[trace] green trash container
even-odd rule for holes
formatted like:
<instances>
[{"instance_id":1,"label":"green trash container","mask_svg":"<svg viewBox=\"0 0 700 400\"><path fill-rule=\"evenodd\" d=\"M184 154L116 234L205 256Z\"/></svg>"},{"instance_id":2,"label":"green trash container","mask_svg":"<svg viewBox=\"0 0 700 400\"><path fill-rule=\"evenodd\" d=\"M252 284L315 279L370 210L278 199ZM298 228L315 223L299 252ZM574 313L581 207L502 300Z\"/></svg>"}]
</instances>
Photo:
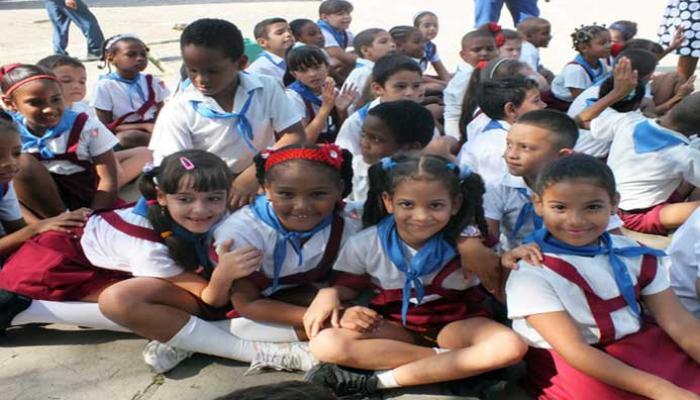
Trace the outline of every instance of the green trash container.
<instances>
[{"instance_id":1,"label":"green trash container","mask_svg":"<svg viewBox=\"0 0 700 400\"><path fill-rule=\"evenodd\" d=\"M259 44L255 41L248 38L244 38L244 53L248 58L249 64L256 60L259 56L262 51L262 49Z\"/></svg>"}]
</instances>

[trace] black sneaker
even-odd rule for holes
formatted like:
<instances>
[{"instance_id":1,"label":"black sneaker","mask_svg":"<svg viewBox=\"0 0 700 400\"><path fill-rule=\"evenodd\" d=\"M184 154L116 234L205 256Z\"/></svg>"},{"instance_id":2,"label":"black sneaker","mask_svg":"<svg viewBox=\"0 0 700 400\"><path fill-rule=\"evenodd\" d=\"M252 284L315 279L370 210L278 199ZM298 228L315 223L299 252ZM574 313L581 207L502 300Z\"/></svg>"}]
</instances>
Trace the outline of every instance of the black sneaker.
<instances>
[{"instance_id":1,"label":"black sneaker","mask_svg":"<svg viewBox=\"0 0 700 400\"><path fill-rule=\"evenodd\" d=\"M9 327L13 318L18 314L28 308L31 303L31 299L0 288L0 334L4 333L5 329Z\"/></svg>"},{"instance_id":2,"label":"black sneaker","mask_svg":"<svg viewBox=\"0 0 700 400\"><path fill-rule=\"evenodd\" d=\"M322 363L316 366L307 372L304 377L305 380L328 388L335 392L336 395L341 396L356 394L369 395L377 392L378 379L373 371L362 370L358 369L343 367L333 364Z\"/></svg>"}]
</instances>

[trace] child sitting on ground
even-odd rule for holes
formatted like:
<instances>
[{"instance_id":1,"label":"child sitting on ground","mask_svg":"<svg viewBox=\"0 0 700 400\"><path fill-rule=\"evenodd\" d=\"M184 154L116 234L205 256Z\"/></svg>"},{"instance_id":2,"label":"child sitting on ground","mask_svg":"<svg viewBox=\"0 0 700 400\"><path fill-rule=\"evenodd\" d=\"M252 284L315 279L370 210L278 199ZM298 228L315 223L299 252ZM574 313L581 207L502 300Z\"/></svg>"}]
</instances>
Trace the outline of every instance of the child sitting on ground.
<instances>
[{"instance_id":1,"label":"child sitting on ground","mask_svg":"<svg viewBox=\"0 0 700 400\"><path fill-rule=\"evenodd\" d=\"M254 28L254 37L263 50L257 59L246 68L246 72L268 75L282 81L286 71L286 66L285 59L287 51L294 45L294 38L287 22L284 18L275 18L265 19L257 23Z\"/></svg>"}]
</instances>

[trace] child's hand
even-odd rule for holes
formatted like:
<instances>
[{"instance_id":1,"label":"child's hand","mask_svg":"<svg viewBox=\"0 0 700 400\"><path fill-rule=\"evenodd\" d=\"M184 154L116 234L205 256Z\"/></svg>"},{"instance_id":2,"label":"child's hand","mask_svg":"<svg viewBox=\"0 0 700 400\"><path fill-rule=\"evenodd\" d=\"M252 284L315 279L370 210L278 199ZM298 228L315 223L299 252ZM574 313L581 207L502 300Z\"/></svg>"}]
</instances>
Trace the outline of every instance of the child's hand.
<instances>
[{"instance_id":1,"label":"child's hand","mask_svg":"<svg viewBox=\"0 0 700 400\"><path fill-rule=\"evenodd\" d=\"M319 291L307 309L303 317L303 323L306 334L309 339L315 337L322 328L326 321L330 318L331 327L340 327L339 320L339 312L341 307L341 303L335 291L331 288L324 288Z\"/></svg>"},{"instance_id":2,"label":"child's hand","mask_svg":"<svg viewBox=\"0 0 700 400\"><path fill-rule=\"evenodd\" d=\"M260 189L260 185L256 178L254 169L248 168L239 175L234 180L231 186L230 210L235 210L248 204L253 202Z\"/></svg>"},{"instance_id":3,"label":"child's hand","mask_svg":"<svg viewBox=\"0 0 700 400\"><path fill-rule=\"evenodd\" d=\"M67 211L57 216L45 219L36 223L36 227L35 234L37 234L53 230L71 234L71 229L84 226L92 210L85 208L81 208L73 211Z\"/></svg>"},{"instance_id":4,"label":"child's hand","mask_svg":"<svg viewBox=\"0 0 700 400\"><path fill-rule=\"evenodd\" d=\"M332 77L327 77L323 86L321 97L322 99L322 103L321 107L324 107L328 109L332 109L335 105L337 94L336 96L335 89L335 82Z\"/></svg>"},{"instance_id":5,"label":"child's hand","mask_svg":"<svg viewBox=\"0 0 700 400\"><path fill-rule=\"evenodd\" d=\"M635 89L638 83L638 74L636 70L632 70L631 63L628 58L624 57L617 62L614 71L614 86L613 91L614 91L623 98L625 96Z\"/></svg>"},{"instance_id":6,"label":"child's hand","mask_svg":"<svg viewBox=\"0 0 700 400\"><path fill-rule=\"evenodd\" d=\"M669 50L674 50L681 46L686 39L685 34L685 28L679 25L673 36L669 44L668 49Z\"/></svg>"},{"instance_id":7,"label":"child's hand","mask_svg":"<svg viewBox=\"0 0 700 400\"><path fill-rule=\"evenodd\" d=\"M231 247L235 241L226 239L221 245L217 251L218 258L218 262L213 274L222 279L232 282L237 279L243 278L249 275L253 272L258 269L261 264L263 255L260 250L252 246L245 246L231 251Z\"/></svg>"},{"instance_id":8,"label":"child's hand","mask_svg":"<svg viewBox=\"0 0 700 400\"><path fill-rule=\"evenodd\" d=\"M343 86L340 92L337 96L335 101L335 105L336 109L344 111L348 109L350 105L354 102L359 95L357 88L354 84L350 84Z\"/></svg>"},{"instance_id":9,"label":"child's hand","mask_svg":"<svg viewBox=\"0 0 700 400\"><path fill-rule=\"evenodd\" d=\"M530 264L536 266L540 266L543 259L541 251L538 245L532 243L528 244L525 244L504 253L501 257L501 265L507 268L517 270L518 268L518 261L521 259Z\"/></svg>"},{"instance_id":10,"label":"child's hand","mask_svg":"<svg viewBox=\"0 0 700 400\"><path fill-rule=\"evenodd\" d=\"M677 90L676 95L682 98L684 98L693 93L695 89L694 84L696 77L695 75L692 75L689 79L680 85L678 86Z\"/></svg>"},{"instance_id":11,"label":"child's hand","mask_svg":"<svg viewBox=\"0 0 700 400\"><path fill-rule=\"evenodd\" d=\"M366 307L360 306L355 306L345 310L340 321L340 327L356 331L362 333L371 332L377 329L383 321L382 316L375 311Z\"/></svg>"}]
</instances>

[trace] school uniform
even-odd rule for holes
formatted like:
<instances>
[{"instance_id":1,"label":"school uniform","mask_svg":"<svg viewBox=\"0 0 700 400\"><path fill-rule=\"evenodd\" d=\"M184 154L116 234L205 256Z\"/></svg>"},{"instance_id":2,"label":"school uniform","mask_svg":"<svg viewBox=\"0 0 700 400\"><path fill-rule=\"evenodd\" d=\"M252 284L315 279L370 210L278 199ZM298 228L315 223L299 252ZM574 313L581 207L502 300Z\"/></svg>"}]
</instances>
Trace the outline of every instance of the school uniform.
<instances>
[{"instance_id":1,"label":"school uniform","mask_svg":"<svg viewBox=\"0 0 700 400\"><path fill-rule=\"evenodd\" d=\"M270 76L277 79L281 82L283 81L286 70L286 64L285 59L267 51L262 51L257 59L246 68L247 73L260 74Z\"/></svg>"},{"instance_id":2,"label":"school uniform","mask_svg":"<svg viewBox=\"0 0 700 400\"><path fill-rule=\"evenodd\" d=\"M97 119L97 117L95 109L89 105L90 104L84 101L76 101L78 102L73 102L71 106L66 108L72 111L78 113L83 113L88 114L90 118Z\"/></svg>"},{"instance_id":3,"label":"school uniform","mask_svg":"<svg viewBox=\"0 0 700 400\"><path fill-rule=\"evenodd\" d=\"M369 187L369 180L368 171L371 165L365 162L362 156L353 158L352 163L353 173L352 184L353 188L352 192L348 197L349 200L358 203L362 206L366 200Z\"/></svg>"},{"instance_id":4,"label":"school uniform","mask_svg":"<svg viewBox=\"0 0 700 400\"><path fill-rule=\"evenodd\" d=\"M521 261L518 270L511 271L506 286L508 316L513 322L512 327L531 348L525 359L529 366L526 387L540 399L641 399L641 397L605 384L577 370L567 363L537 331L525 320L530 315L562 311L568 314L586 342L634 367L668 379L697 393L700 388L700 366L681 351L659 327L648 322L641 317L640 296L654 295L669 288L668 275L654 254L643 254L639 251L631 251L629 256L624 256L625 248L641 249L637 243L627 237L611 235L610 240L624 271L629 283L628 299L618 287L611 257L607 254L572 255L549 251L545 246L543 266L539 267ZM539 230L537 236L547 238ZM536 244L544 243L536 239Z\"/></svg>"},{"instance_id":5,"label":"school uniform","mask_svg":"<svg viewBox=\"0 0 700 400\"><path fill-rule=\"evenodd\" d=\"M335 47L339 47L344 50L351 47L354 39L354 35L349 30L341 31L337 30L326 22L322 20L318 20L317 23L324 37L325 41L325 48Z\"/></svg>"},{"instance_id":6,"label":"school uniform","mask_svg":"<svg viewBox=\"0 0 700 400\"><path fill-rule=\"evenodd\" d=\"M541 66L540 62L540 58L539 49L527 40L523 40L521 50L520 61L527 63L533 70L533 71L538 72Z\"/></svg>"},{"instance_id":7,"label":"school uniform","mask_svg":"<svg viewBox=\"0 0 700 400\"><path fill-rule=\"evenodd\" d=\"M697 239L700 238L700 209L697 209L688 219L685 223L674 232L673 238L667 250L670 260L670 272L671 286L676 295L685 308L696 316L696 318L700 318L700 300L698 294L696 283L700 277L700 244Z\"/></svg>"},{"instance_id":8,"label":"school uniform","mask_svg":"<svg viewBox=\"0 0 700 400\"><path fill-rule=\"evenodd\" d=\"M554 78L551 85L551 92L555 98L565 102L571 103L574 98L569 88L574 88L583 90L589 87L606 74L607 70L606 64L599 60L597 67L590 66L579 54L575 59L567 64L563 69L561 73Z\"/></svg>"},{"instance_id":9,"label":"school uniform","mask_svg":"<svg viewBox=\"0 0 700 400\"><path fill-rule=\"evenodd\" d=\"M266 297L279 290L302 285L311 285L326 280L340 248L353 233L359 230L359 223L337 213L328 217L328 221L312 234L298 248L291 237L295 234L290 232L290 239L284 240L283 234L262 219L260 215L270 215L275 212L265 196L259 196L254 203L235 212L221 223L213 233L216 247L226 240L234 239L233 249L252 245L263 253L262 265L259 270L248 276L249 280L253 282ZM304 233L299 233L300 239L305 237ZM279 250L278 245L283 246Z\"/></svg>"},{"instance_id":10,"label":"school uniform","mask_svg":"<svg viewBox=\"0 0 700 400\"><path fill-rule=\"evenodd\" d=\"M157 111L157 104L162 103L170 94L163 81L149 74L140 74L132 80L126 80L115 72L101 76L97 82L90 103L93 108L111 112L113 120L107 127L112 130L123 123L154 122Z\"/></svg>"},{"instance_id":11,"label":"school uniform","mask_svg":"<svg viewBox=\"0 0 700 400\"><path fill-rule=\"evenodd\" d=\"M600 139L594 138L587 129L579 129L579 135L574 150L579 153L587 154L597 158L604 159L608 154L612 140ZM586 89L578 96L574 100L571 104L567 112L568 115L573 118L597 101L599 97L600 88L600 84L594 84Z\"/></svg>"},{"instance_id":12,"label":"school uniform","mask_svg":"<svg viewBox=\"0 0 700 400\"><path fill-rule=\"evenodd\" d=\"M303 116L291 107L281 84L272 77L241 72L239 76L239 84L234 96L234 109L232 113L227 112L211 97L204 95L191 85L186 88L164 106L156 122L149 147L154 153L154 163L159 164L165 156L186 149L199 149L208 151L222 158L234 173L240 173L251 164L254 155L275 143L275 133L301 121Z\"/></svg>"},{"instance_id":13,"label":"school uniform","mask_svg":"<svg viewBox=\"0 0 700 400\"><path fill-rule=\"evenodd\" d=\"M357 89L358 97L348 109L349 114L356 111L358 102L361 100L367 89L375 62L370 60L358 57L355 68L350 73L343 84L343 88L353 86Z\"/></svg>"},{"instance_id":14,"label":"school uniform","mask_svg":"<svg viewBox=\"0 0 700 400\"><path fill-rule=\"evenodd\" d=\"M423 57L419 60L419 64L424 73L426 72L430 65L435 63L441 61L437 48L436 44L431 41L426 41L425 48Z\"/></svg>"},{"instance_id":15,"label":"school uniform","mask_svg":"<svg viewBox=\"0 0 700 400\"><path fill-rule=\"evenodd\" d=\"M367 116L369 110L382 102L379 97L366 104L348 117L343 123L339 131L334 143L342 148L349 150L353 154L353 158L362 157L361 154L360 143L362 135L362 126Z\"/></svg>"},{"instance_id":16,"label":"school uniform","mask_svg":"<svg viewBox=\"0 0 700 400\"><path fill-rule=\"evenodd\" d=\"M16 221L22 219L21 213L18 200L16 194L13 183L11 181L5 184L0 184L0 221Z\"/></svg>"},{"instance_id":17,"label":"school uniform","mask_svg":"<svg viewBox=\"0 0 700 400\"><path fill-rule=\"evenodd\" d=\"M462 65L448 83L443 93L444 101L444 130L446 135L459 139L461 137L460 130L460 121L464 96L467 90L471 75L475 68L469 64L463 63Z\"/></svg>"},{"instance_id":18,"label":"school uniform","mask_svg":"<svg viewBox=\"0 0 700 400\"><path fill-rule=\"evenodd\" d=\"M666 230L662 226L659 219L660 210L666 203L679 201L676 190L684 180L695 186L700 185L700 151L690 146L690 140L680 133L661 127L656 121L645 118L641 113L620 113L609 108L597 118L591 121L591 135L597 139L612 139L608 160L608 164L614 173L618 191L621 197L619 206L620 215L628 229L655 234L666 234Z\"/></svg>"},{"instance_id":19,"label":"school uniform","mask_svg":"<svg viewBox=\"0 0 700 400\"><path fill-rule=\"evenodd\" d=\"M112 149L118 142L115 136L97 119L89 118L87 114L79 114L66 109L59 124L49 130L41 137L34 136L25 125L23 116L16 114L12 115L19 130L23 153L28 153L36 157L50 173L58 187L60 196L69 209L74 209L91 205L97 187L98 179L92 160Z\"/></svg>"},{"instance_id":20,"label":"school uniform","mask_svg":"<svg viewBox=\"0 0 700 400\"><path fill-rule=\"evenodd\" d=\"M491 122L491 118L481 111L481 110L477 110L474 115L471 121L467 124L466 131L466 140L467 142L472 140L481 133L483 132L487 125Z\"/></svg>"},{"instance_id":21,"label":"school uniform","mask_svg":"<svg viewBox=\"0 0 700 400\"><path fill-rule=\"evenodd\" d=\"M508 172L503 156L506 149L506 136L511 125L507 122L503 120L497 120L491 119L482 132L471 140L466 142L462 147L457 157L459 168L467 167L479 174L486 183L492 182L496 182Z\"/></svg>"},{"instance_id":22,"label":"school uniform","mask_svg":"<svg viewBox=\"0 0 700 400\"><path fill-rule=\"evenodd\" d=\"M317 115L322 104L322 97L314 93L312 89L298 81L296 81L287 87L286 94L290 101L290 105L298 113L304 115L305 124L308 125ZM324 123L323 128L316 141L318 143L334 143L338 131L337 124L339 117L334 107Z\"/></svg>"},{"instance_id":23,"label":"school uniform","mask_svg":"<svg viewBox=\"0 0 700 400\"><path fill-rule=\"evenodd\" d=\"M403 289L407 283L406 274L400 270L387 253L381 239L383 233L379 225L364 229L353 236L343 247L333 268L337 274L332 284L358 290L373 289L374 295L368 305L390 320L402 324L402 304L407 304L404 327L412 331L421 332L433 331L451 322L475 316L483 316L488 314L480 307L485 298L484 293L475 277L468 281L464 279L459 258L455 253L442 253L435 270L417 278L424 290L424 295L420 303L415 281L408 288L414 288L404 293ZM400 241L407 264L418 254L417 250Z\"/></svg>"}]
</instances>

